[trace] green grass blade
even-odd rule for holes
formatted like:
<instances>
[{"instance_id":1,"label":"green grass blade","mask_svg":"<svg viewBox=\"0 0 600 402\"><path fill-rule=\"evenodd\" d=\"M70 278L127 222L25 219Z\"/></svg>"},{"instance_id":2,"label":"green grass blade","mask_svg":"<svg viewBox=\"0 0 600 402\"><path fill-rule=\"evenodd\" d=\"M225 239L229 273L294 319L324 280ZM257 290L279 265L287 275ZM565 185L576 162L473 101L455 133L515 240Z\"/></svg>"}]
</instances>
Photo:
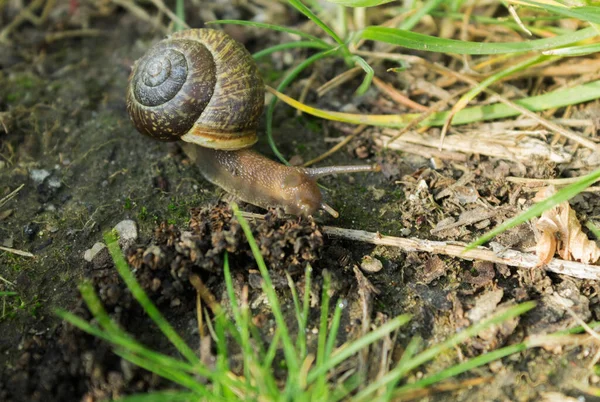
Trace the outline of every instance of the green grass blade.
<instances>
[{"instance_id":1,"label":"green grass blade","mask_svg":"<svg viewBox=\"0 0 600 402\"><path fill-rule=\"evenodd\" d=\"M559 16L543 17L538 15L534 17L521 17L521 23L532 22L537 25L528 24L524 24L525 27L535 35L540 36L546 35L550 33L558 35L571 33L573 31L555 26L550 26L538 25L542 21L553 21L560 20ZM470 15L470 21L488 25L504 26L512 30L517 30L522 29L519 24L510 19L503 19L479 15ZM445 10L431 11L431 16L438 18L448 18L461 21L465 19L465 14L454 12L448 12Z\"/></svg>"},{"instance_id":2,"label":"green grass blade","mask_svg":"<svg viewBox=\"0 0 600 402\"><path fill-rule=\"evenodd\" d=\"M467 246L466 250L472 249L485 243L502 232L540 215L545 211L557 205L562 202L566 201L578 194L593 184L600 179L600 169L583 177L579 180L565 187L552 196L534 205L523 213L503 223L474 241Z\"/></svg>"},{"instance_id":3,"label":"green grass blade","mask_svg":"<svg viewBox=\"0 0 600 402\"><path fill-rule=\"evenodd\" d=\"M587 55L596 53L600 51L600 43L593 43L595 44L581 45L577 46L560 48L547 51L544 52L545 55L551 55L565 57L570 57Z\"/></svg>"},{"instance_id":4,"label":"green grass blade","mask_svg":"<svg viewBox=\"0 0 600 402\"><path fill-rule=\"evenodd\" d=\"M364 400L371 397L373 393L392 383L396 383L408 373L417 367L434 358L441 353L456 346L465 340L476 335L481 331L491 326L522 314L536 306L534 302L526 302L510 308L503 312L494 315L488 319L484 320L469 327L460 332L441 343L437 344L414 356L408 359L403 359L390 371L385 375L362 390L356 397L356 401Z\"/></svg>"},{"instance_id":5,"label":"green grass blade","mask_svg":"<svg viewBox=\"0 0 600 402\"><path fill-rule=\"evenodd\" d=\"M572 7L574 8L556 6L546 2L544 3L528 0L519 0L520 3L544 9L546 11L555 13L562 16L562 17L573 18L592 23L600 24L600 7L594 6Z\"/></svg>"},{"instance_id":6,"label":"green grass blade","mask_svg":"<svg viewBox=\"0 0 600 402\"><path fill-rule=\"evenodd\" d=\"M234 326L226 319L225 312L218 317L219 321L223 327L228 329L229 333L233 335L236 341L242 350L244 375L249 382L255 377L251 372L253 367L257 367L263 371L264 375L260 376L262 381L256 384L268 389L271 388L271 394L273 391L274 380L270 374L270 367L266 369L260 365L260 356L264 355L262 341L254 326L252 325L248 309L241 310L234 292L232 279L229 262L228 253L224 253L224 274L227 292L234 318L235 325ZM256 341L253 346L250 340L252 335Z\"/></svg>"},{"instance_id":7,"label":"green grass blade","mask_svg":"<svg viewBox=\"0 0 600 402\"><path fill-rule=\"evenodd\" d=\"M400 29L408 30L412 30L422 19L424 17L432 12L436 8L441 4L442 4L444 0L428 0L416 11L411 15L400 25Z\"/></svg>"},{"instance_id":8,"label":"green grass blade","mask_svg":"<svg viewBox=\"0 0 600 402\"><path fill-rule=\"evenodd\" d=\"M320 367L324 364L326 356L326 348L330 297L329 292L331 280L331 276L327 271L323 271L323 281L321 301L321 312L319 326L319 331L317 341L317 346L316 363L313 369ZM317 395L319 399L325 400L327 390L326 375L321 375L316 379L314 387L314 394Z\"/></svg>"},{"instance_id":9,"label":"green grass blade","mask_svg":"<svg viewBox=\"0 0 600 402\"><path fill-rule=\"evenodd\" d=\"M312 266L308 263L305 269L305 289L303 299L302 317L303 323L303 327L307 329L310 304L310 297L311 297L310 293L312 284L311 279L312 281Z\"/></svg>"},{"instance_id":10,"label":"green grass blade","mask_svg":"<svg viewBox=\"0 0 600 402\"><path fill-rule=\"evenodd\" d=\"M317 61L328 56L332 55L335 50L329 50L331 51L326 51L315 54L304 60L287 74L287 75L278 86L277 90L281 92L285 90L292 81L305 69ZM278 99L275 96L268 105L266 113L266 132L267 140L275 156L284 164L289 165L289 163L283 155L278 149L274 140L272 127L273 125L273 121L274 109Z\"/></svg>"},{"instance_id":11,"label":"green grass blade","mask_svg":"<svg viewBox=\"0 0 600 402\"><path fill-rule=\"evenodd\" d=\"M130 352L122 350L115 350L114 353L126 360L146 370L154 373L172 382L180 385L193 391L199 395L197 396L209 397L213 400L215 400L214 395L210 393L208 389L195 378L184 373L184 372L176 370L163 366L158 365Z\"/></svg>"},{"instance_id":12,"label":"green grass blade","mask_svg":"<svg viewBox=\"0 0 600 402\"><path fill-rule=\"evenodd\" d=\"M198 394L182 391L156 391L151 393L137 394L132 395L123 397L114 401L117 402L166 402L164 401L173 402L198 402Z\"/></svg>"},{"instance_id":13,"label":"green grass blade","mask_svg":"<svg viewBox=\"0 0 600 402\"><path fill-rule=\"evenodd\" d=\"M388 3L395 0L328 0L326 1L348 7L372 7Z\"/></svg>"},{"instance_id":14,"label":"green grass blade","mask_svg":"<svg viewBox=\"0 0 600 402\"><path fill-rule=\"evenodd\" d=\"M588 228L593 234L596 238L596 239L600 239L600 228L599 228L591 222L589 221L587 222L586 223L586 228Z\"/></svg>"},{"instance_id":15,"label":"green grass blade","mask_svg":"<svg viewBox=\"0 0 600 402\"><path fill-rule=\"evenodd\" d=\"M268 390L269 395L276 396L281 394L277 384L277 380L273 373L273 362L276 356L276 353L279 347L281 336L280 330L277 328L270 342L269 347L266 352L261 368L263 372L262 381L264 381L266 389Z\"/></svg>"},{"instance_id":16,"label":"green grass blade","mask_svg":"<svg viewBox=\"0 0 600 402\"><path fill-rule=\"evenodd\" d=\"M401 315L394 318L385 324L349 344L343 346L337 349L323 365L313 368L309 373L307 377L308 384L314 381L320 376L325 374L325 373L365 347L378 340L387 334L395 330L409 322L412 317L409 315Z\"/></svg>"},{"instance_id":17,"label":"green grass blade","mask_svg":"<svg viewBox=\"0 0 600 402\"><path fill-rule=\"evenodd\" d=\"M0 291L0 297L3 296L17 296L17 292L11 291Z\"/></svg>"},{"instance_id":18,"label":"green grass blade","mask_svg":"<svg viewBox=\"0 0 600 402\"><path fill-rule=\"evenodd\" d=\"M220 319L215 319L215 332L217 337L216 342L217 352L215 366L217 372L221 373L225 373L230 370L229 363L229 357L227 345L227 330L223 323L224 320ZM230 392L228 389L221 387L221 383L214 383L213 390L217 395L221 394L226 395Z\"/></svg>"},{"instance_id":19,"label":"green grass blade","mask_svg":"<svg viewBox=\"0 0 600 402\"><path fill-rule=\"evenodd\" d=\"M311 41L296 41L294 42L288 42L272 46L264 49L253 54L252 57L256 60L269 55L276 52L290 49L303 48L311 48L323 50L329 50L333 48L329 45Z\"/></svg>"},{"instance_id":20,"label":"green grass blade","mask_svg":"<svg viewBox=\"0 0 600 402\"><path fill-rule=\"evenodd\" d=\"M487 319L477 323L456 334L447 340L439 344L433 346L417 355L404 364L412 369L430 360L444 351L457 345L467 339L476 335L483 330L493 325L501 323L507 320L521 315L535 307L535 302L530 301L512 307Z\"/></svg>"},{"instance_id":21,"label":"green grass blade","mask_svg":"<svg viewBox=\"0 0 600 402\"><path fill-rule=\"evenodd\" d=\"M128 336L124 336L120 334L110 334L92 325L85 320L71 313L61 310L57 310L56 314L62 319L81 330L120 347L122 350L142 356L148 360L153 362L158 366L165 367L176 370L197 374L214 380L213 374L206 368L200 365L194 366L188 363L173 358L156 352L140 344Z\"/></svg>"},{"instance_id":22,"label":"green grass blade","mask_svg":"<svg viewBox=\"0 0 600 402\"><path fill-rule=\"evenodd\" d=\"M409 360L412 359L422 345L422 339L418 336L414 336L406 347L400 359L396 365L397 368L403 368ZM396 380L388 381L386 396L383 400L391 400L395 388L403 373L398 373L400 374L396 376Z\"/></svg>"},{"instance_id":23,"label":"green grass blade","mask_svg":"<svg viewBox=\"0 0 600 402\"><path fill-rule=\"evenodd\" d=\"M180 20L175 22L175 29L176 31L180 31L184 29L183 23L182 25L180 21L185 21L185 7L184 0L177 0L176 3L176 9L175 14L179 19Z\"/></svg>"},{"instance_id":24,"label":"green grass blade","mask_svg":"<svg viewBox=\"0 0 600 402\"><path fill-rule=\"evenodd\" d=\"M531 51L544 51L571 44L597 36L598 32L592 27L585 28L575 32L554 37L520 42L489 43L464 41L435 37L405 30L376 26L372 26L364 29L360 35L361 38L392 44L415 50L458 54L481 55L486 55L508 53L519 53Z\"/></svg>"},{"instance_id":25,"label":"green grass blade","mask_svg":"<svg viewBox=\"0 0 600 402\"><path fill-rule=\"evenodd\" d=\"M333 351L337 337L338 332L341 319L341 314L345 306L345 301L339 300L336 304L330 328L328 334L327 341L325 347L325 358L329 358Z\"/></svg>"},{"instance_id":26,"label":"green grass blade","mask_svg":"<svg viewBox=\"0 0 600 402\"><path fill-rule=\"evenodd\" d=\"M117 269L122 278L134 297L143 308L146 313L152 319L167 338L188 361L194 364L200 364L199 360L193 351L183 340L166 320L149 298L136 280L124 258L116 239L115 235L108 231L104 236L105 241Z\"/></svg>"},{"instance_id":27,"label":"green grass blade","mask_svg":"<svg viewBox=\"0 0 600 402\"><path fill-rule=\"evenodd\" d=\"M224 254L224 275L227 293L229 298L230 304L234 319L235 325L233 332L237 332L238 336L236 339L243 352L244 366L244 374L246 378L251 378L250 372L251 358L254 355L252 347L250 343L250 334L248 326L247 311L246 313L242 312L238 303L233 286L232 278L230 270L229 260L227 251ZM224 320L224 314L219 316Z\"/></svg>"},{"instance_id":28,"label":"green grass blade","mask_svg":"<svg viewBox=\"0 0 600 402\"><path fill-rule=\"evenodd\" d=\"M348 51L346 45L342 39L326 24L319 18L307 7L299 0L288 0L289 5L290 4L300 12L312 21L318 26L345 50L346 54Z\"/></svg>"},{"instance_id":29,"label":"green grass blade","mask_svg":"<svg viewBox=\"0 0 600 402\"><path fill-rule=\"evenodd\" d=\"M298 333L296 343L299 359L303 360L306 356L306 337L304 323L302 317L302 312L299 298L297 290L294 282L290 274L286 270L286 276L290 290L292 294L292 301L293 301L296 318L298 325Z\"/></svg>"},{"instance_id":30,"label":"green grass blade","mask_svg":"<svg viewBox=\"0 0 600 402\"><path fill-rule=\"evenodd\" d=\"M397 389L394 393L394 397L398 397L402 393L412 390L423 388L449 378L457 376L465 372L513 354L518 353L527 349L527 345L524 343L519 343L510 346L484 353L481 355L436 373L435 374L422 379L412 384L405 385Z\"/></svg>"},{"instance_id":31,"label":"green grass blade","mask_svg":"<svg viewBox=\"0 0 600 402\"><path fill-rule=\"evenodd\" d=\"M239 328L241 328L242 320L239 306L237 298L234 291L232 278L230 268L228 254L226 251L224 254L224 278L227 292L230 303L230 305L236 326L235 330L239 333Z\"/></svg>"},{"instance_id":32,"label":"green grass blade","mask_svg":"<svg viewBox=\"0 0 600 402\"><path fill-rule=\"evenodd\" d=\"M513 65L490 76L479 83L479 84L472 88L459 99L452 108L452 113L464 108L470 101L476 97L483 91L491 85L518 72L522 71L530 67L544 62L550 59L550 56L538 55Z\"/></svg>"},{"instance_id":33,"label":"green grass blade","mask_svg":"<svg viewBox=\"0 0 600 402\"><path fill-rule=\"evenodd\" d=\"M100 325L107 333L121 336L134 340L127 333L117 326L115 322L111 320L103 306L91 283L86 281L79 285L79 290L88 308Z\"/></svg>"},{"instance_id":34,"label":"green grass blade","mask_svg":"<svg viewBox=\"0 0 600 402\"><path fill-rule=\"evenodd\" d=\"M332 391L329 400L332 402L336 402L346 398L349 394L355 391L360 385L364 384L364 377L358 374L354 374L340 385L337 385ZM355 399L347 399L352 401Z\"/></svg>"},{"instance_id":35,"label":"green grass blade","mask_svg":"<svg viewBox=\"0 0 600 402\"><path fill-rule=\"evenodd\" d=\"M273 30L276 31L288 33L294 35L319 43L328 47L331 47L326 42L319 38L315 36L306 33L302 31L282 26L265 23L256 22L241 20L214 20L206 23L207 25L214 24L230 24L248 26Z\"/></svg>"},{"instance_id":36,"label":"green grass blade","mask_svg":"<svg viewBox=\"0 0 600 402\"><path fill-rule=\"evenodd\" d=\"M364 70L366 75L358 89L356 91L356 95L363 95L369 88L371 84L372 80L374 76L374 70L362 57L358 56L352 56L352 60L357 64Z\"/></svg>"},{"instance_id":37,"label":"green grass blade","mask_svg":"<svg viewBox=\"0 0 600 402\"><path fill-rule=\"evenodd\" d=\"M515 103L532 111L540 111L572 105L590 101L600 98L600 81L594 81L589 83L577 86L527 98L514 100ZM500 103L491 105L477 106L462 110L455 115L453 121L453 125L466 124L481 121L493 120L502 118L518 116L520 112L507 105ZM447 112L443 112L432 116L432 117L423 121L420 126L441 126L447 116Z\"/></svg>"},{"instance_id":38,"label":"green grass blade","mask_svg":"<svg viewBox=\"0 0 600 402\"><path fill-rule=\"evenodd\" d=\"M283 316L278 298L275 292L274 287L267 268L258 246L246 219L242 216L237 204L233 203L231 205L235 215L243 230L252 251L263 280L263 289L271 306L272 312L281 334L283 349L289 371L289 380L288 385L297 382L299 369L298 357L290 336L289 330Z\"/></svg>"},{"instance_id":39,"label":"green grass blade","mask_svg":"<svg viewBox=\"0 0 600 402\"><path fill-rule=\"evenodd\" d=\"M308 114L326 119L354 124L363 124L387 127L403 127L422 116L418 113L391 115L380 115L358 114L338 112L319 109L306 105L278 92L277 97L289 105ZM600 81L594 81L589 83L576 86L572 88L564 89L513 101L515 103L532 111L539 111L567 106L595 100L600 98ZM509 106L501 103L497 103L492 105L478 106L467 108L460 111L453 117L453 125L459 125L482 121L518 116L520 112ZM443 126L450 112L439 112L420 122L418 126Z\"/></svg>"}]
</instances>

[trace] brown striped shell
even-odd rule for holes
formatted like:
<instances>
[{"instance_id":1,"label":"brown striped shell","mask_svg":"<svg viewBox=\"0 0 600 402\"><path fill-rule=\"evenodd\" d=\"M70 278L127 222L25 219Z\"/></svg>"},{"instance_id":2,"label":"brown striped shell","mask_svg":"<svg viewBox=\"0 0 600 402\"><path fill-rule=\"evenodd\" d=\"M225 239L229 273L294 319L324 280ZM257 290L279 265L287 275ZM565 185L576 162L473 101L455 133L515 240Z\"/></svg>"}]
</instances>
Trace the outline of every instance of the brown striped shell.
<instances>
[{"instance_id":1,"label":"brown striped shell","mask_svg":"<svg viewBox=\"0 0 600 402\"><path fill-rule=\"evenodd\" d=\"M264 104L264 84L254 61L245 47L223 32L210 29L191 29L178 32L152 46L144 56L136 62L130 75L127 93L127 110L138 131L159 140L172 141L180 139L210 148L232 150L247 147L255 143L258 123Z\"/></svg>"}]
</instances>

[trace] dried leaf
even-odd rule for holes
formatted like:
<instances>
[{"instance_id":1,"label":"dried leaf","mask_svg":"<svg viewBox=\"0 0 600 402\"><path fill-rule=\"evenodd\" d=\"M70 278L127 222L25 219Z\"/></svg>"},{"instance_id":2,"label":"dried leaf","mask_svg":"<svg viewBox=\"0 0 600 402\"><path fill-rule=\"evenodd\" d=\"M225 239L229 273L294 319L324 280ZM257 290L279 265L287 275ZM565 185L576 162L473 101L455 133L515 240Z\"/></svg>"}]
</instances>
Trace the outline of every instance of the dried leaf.
<instances>
[{"instance_id":1,"label":"dried leaf","mask_svg":"<svg viewBox=\"0 0 600 402\"><path fill-rule=\"evenodd\" d=\"M579 261L583 263L596 263L600 258L600 249L595 241L589 239L583 231L575 212L571 208L568 202L566 201L544 212L535 225L539 232L536 247L536 253L540 260L540 265L544 265L550 261L556 251L562 259ZM554 194L556 191L553 186L548 186L537 193L534 200L538 202Z\"/></svg>"},{"instance_id":2,"label":"dried leaf","mask_svg":"<svg viewBox=\"0 0 600 402\"><path fill-rule=\"evenodd\" d=\"M536 223L536 227L540 232L540 236L536 244L536 255L540 258L539 266L549 263L556 251L557 243L556 233L558 232L558 227L553 221L545 217L541 217Z\"/></svg>"}]
</instances>

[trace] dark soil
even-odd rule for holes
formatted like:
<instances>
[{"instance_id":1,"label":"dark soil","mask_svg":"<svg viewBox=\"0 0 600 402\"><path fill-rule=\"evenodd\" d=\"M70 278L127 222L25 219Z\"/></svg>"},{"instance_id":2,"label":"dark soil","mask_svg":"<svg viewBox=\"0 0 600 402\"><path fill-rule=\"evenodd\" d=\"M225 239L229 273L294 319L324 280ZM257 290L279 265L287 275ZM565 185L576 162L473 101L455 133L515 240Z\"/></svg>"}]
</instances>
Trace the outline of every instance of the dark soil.
<instances>
[{"instance_id":1,"label":"dark soil","mask_svg":"<svg viewBox=\"0 0 600 402\"><path fill-rule=\"evenodd\" d=\"M106 253L90 263L83 259L84 252L124 218L136 221L141 236L124 253L145 291L190 345L197 345L196 293L188 277L197 273L219 301L226 303L222 271L224 251L228 251L237 292L248 286L254 318L268 343L274 325L267 304L262 302L261 278L242 231L223 198L228 199L224 192L205 181L175 143L160 143L139 135L128 121L124 95L131 64L163 34L122 8L97 8L82 1L78 10L60 2L42 25L21 24L0 47L0 200L22 185L15 198L0 207L0 245L33 253L34 259L0 251L0 291L14 291L17 295L0 297L0 401L96 401L170 386L166 381L115 356L109 345L62 322L54 313L58 307L92 320L76 288L85 278L91 281L112 318L141 342L162 351L174 354L123 284ZM579 280L538 270L520 270L486 262L474 262L417 252L406 253L393 249L328 238L321 233L324 224L408 237L466 242L520 211L532 198L519 185L505 181L507 175L541 178L568 176L573 173L543 159L525 164L472 155L462 164L445 163L435 170L427 158L380 149L373 139L376 129L368 129L328 160L328 164L381 163L383 173L322 179L329 201L342 215L337 221L323 215L310 220L284 216L278 211L269 211L263 220L251 220L253 231L282 300L287 320L295 319L286 273L302 288L307 263L314 267L312 295L320 294L323 269L332 275L332 300L347 300L339 342L360 337L364 323L378 324L405 312L414 315L409 325L398 335L391 354L396 360L412 336L420 335L428 346L440 342L477 320L475 316L532 299L539 304L530 313L483 334L413 374L415 378L488 351L523 340L528 335L549 333L579 324L551 295L569 301L571 310L583 321L600 320L599 285L594 281ZM456 390L451 399L465 401L539 400L545 392L560 392L577 398L579 383L600 381L588 366L597 348L593 343L584 346L527 350L457 378L486 377L486 385ZM340 137L355 128L300 115L281 105L275 115L276 140L283 154L307 161L330 147L324 137ZM311 94L307 102L329 109L353 108L374 113L389 113L389 105L374 89L358 99L352 95L359 79L318 99ZM283 36L248 28L230 27L226 29L253 51L287 40ZM268 82L275 82L294 60L304 60L310 53L299 49L291 53L292 61L278 55L259 64ZM523 250L535 245L533 232L525 224L496 238L503 246ZM570 203L580 216L599 217L600 207L597 196L582 194ZM327 60L314 68L319 85L345 70L345 66ZM216 17L251 18L251 7L215 6ZM442 230L440 224L492 210L490 219ZM48 35L88 25L101 33L52 40ZM379 259L384 267L380 272L363 274L356 269L365 256ZM367 357L369 379L377 375L381 351L374 346ZM0 11L2 27L14 18L20 9L8 6ZM387 74L382 64L377 73L400 85L409 76ZM293 25L297 18L281 12L276 23ZM367 321L363 315L364 294L372 286ZM311 328L317 328L319 308L311 308ZM189 25L202 26L203 18L191 15ZM258 150L271 155L265 140L259 141ZM256 207L241 204L245 211L265 213ZM466 174L474 174L471 180L452 186ZM303 86L288 90L297 98ZM442 401L450 395L441 393L432 397Z\"/></svg>"}]
</instances>

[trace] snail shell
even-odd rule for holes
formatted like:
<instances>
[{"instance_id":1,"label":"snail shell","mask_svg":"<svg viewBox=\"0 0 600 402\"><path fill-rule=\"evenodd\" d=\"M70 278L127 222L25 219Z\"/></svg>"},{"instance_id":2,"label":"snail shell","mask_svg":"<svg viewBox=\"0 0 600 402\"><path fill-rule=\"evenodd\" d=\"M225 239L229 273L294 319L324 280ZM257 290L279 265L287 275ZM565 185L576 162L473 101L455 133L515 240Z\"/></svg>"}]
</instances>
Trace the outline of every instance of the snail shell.
<instances>
[{"instance_id":1,"label":"snail shell","mask_svg":"<svg viewBox=\"0 0 600 402\"><path fill-rule=\"evenodd\" d=\"M257 141L257 126L264 107L264 84L257 67L249 52L239 43L223 32L210 29L193 29L178 32L157 43L140 59L136 62L131 73L127 93L127 109L138 131L159 140L168 141L182 140L213 149L232 150L248 147Z\"/></svg>"}]
</instances>

